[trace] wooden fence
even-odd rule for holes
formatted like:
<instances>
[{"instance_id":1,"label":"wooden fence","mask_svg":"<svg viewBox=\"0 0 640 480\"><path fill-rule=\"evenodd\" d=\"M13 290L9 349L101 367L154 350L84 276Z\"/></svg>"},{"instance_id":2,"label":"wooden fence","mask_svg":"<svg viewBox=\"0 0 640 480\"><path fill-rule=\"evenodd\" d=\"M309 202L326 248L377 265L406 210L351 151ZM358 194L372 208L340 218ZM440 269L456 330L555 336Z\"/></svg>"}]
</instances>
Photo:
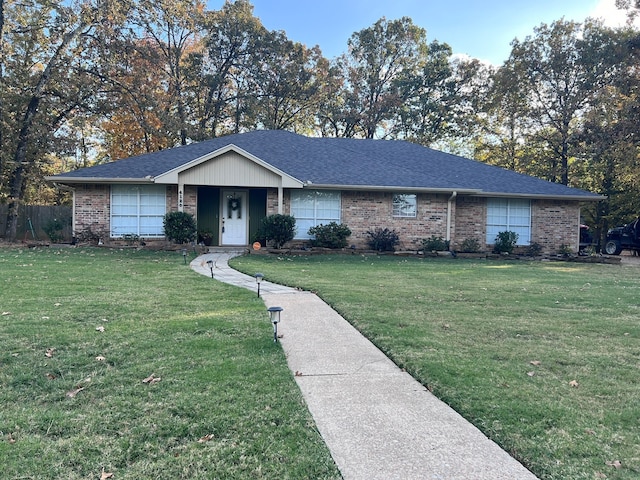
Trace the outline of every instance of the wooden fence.
<instances>
[{"instance_id":1,"label":"wooden fence","mask_svg":"<svg viewBox=\"0 0 640 480\"><path fill-rule=\"evenodd\" d=\"M17 232L17 240L29 240L52 241L46 231L53 231L60 235L60 239L56 238L53 240L65 242L70 242L72 238L72 208L65 206L21 206L19 210ZM6 224L8 212L8 205L0 205L0 238L4 238L6 233ZM62 230L56 230L54 227L56 223L62 226Z\"/></svg>"}]
</instances>

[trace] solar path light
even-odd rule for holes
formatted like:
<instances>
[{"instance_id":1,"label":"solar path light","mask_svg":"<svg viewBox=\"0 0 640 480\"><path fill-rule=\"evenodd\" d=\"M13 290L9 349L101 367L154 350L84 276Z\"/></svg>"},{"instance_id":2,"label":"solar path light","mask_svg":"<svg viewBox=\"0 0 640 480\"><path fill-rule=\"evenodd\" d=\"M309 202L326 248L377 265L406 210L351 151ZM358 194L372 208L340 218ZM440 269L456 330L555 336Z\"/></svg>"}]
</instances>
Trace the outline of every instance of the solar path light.
<instances>
[{"instance_id":1,"label":"solar path light","mask_svg":"<svg viewBox=\"0 0 640 480\"><path fill-rule=\"evenodd\" d=\"M280 315L283 309L283 308L278 306L274 306L267 309L269 313L271 323L273 324L274 334L274 342L277 342L277 326L280 321Z\"/></svg>"},{"instance_id":2,"label":"solar path light","mask_svg":"<svg viewBox=\"0 0 640 480\"><path fill-rule=\"evenodd\" d=\"M209 260L206 262L210 269L211 273L211 277L213 280L214 276L213 272L214 264L213 260Z\"/></svg>"},{"instance_id":3,"label":"solar path light","mask_svg":"<svg viewBox=\"0 0 640 480\"><path fill-rule=\"evenodd\" d=\"M262 273L256 273L255 276L257 284L257 292L258 298L260 295L260 286L264 276Z\"/></svg>"},{"instance_id":4,"label":"solar path light","mask_svg":"<svg viewBox=\"0 0 640 480\"><path fill-rule=\"evenodd\" d=\"M182 254L184 261L185 266L188 263L186 262L187 256L187 250L188 249L184 248L182 250Z\"/></svg>"}]
</instances>

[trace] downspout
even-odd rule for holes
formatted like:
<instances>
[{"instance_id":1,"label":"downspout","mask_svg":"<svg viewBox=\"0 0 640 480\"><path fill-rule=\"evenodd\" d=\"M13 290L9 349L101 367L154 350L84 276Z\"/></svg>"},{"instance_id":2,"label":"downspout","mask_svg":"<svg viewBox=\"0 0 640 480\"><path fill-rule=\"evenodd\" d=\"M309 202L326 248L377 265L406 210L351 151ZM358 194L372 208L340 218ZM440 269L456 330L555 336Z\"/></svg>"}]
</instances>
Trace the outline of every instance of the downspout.
<instances>
[{"instance_id":1,"label":"downspout","mask_svg":"<svg viewBox=\"0 0 640 480\"><path fill-rule=\"evenodd\" d=\"M453 202L457 196L457 191L453 191L451 196L450 196L448 200L447 217L446 240L449 241L451 240L451 234L452 212L452 206Z\"/></svg>"}]
</instances>

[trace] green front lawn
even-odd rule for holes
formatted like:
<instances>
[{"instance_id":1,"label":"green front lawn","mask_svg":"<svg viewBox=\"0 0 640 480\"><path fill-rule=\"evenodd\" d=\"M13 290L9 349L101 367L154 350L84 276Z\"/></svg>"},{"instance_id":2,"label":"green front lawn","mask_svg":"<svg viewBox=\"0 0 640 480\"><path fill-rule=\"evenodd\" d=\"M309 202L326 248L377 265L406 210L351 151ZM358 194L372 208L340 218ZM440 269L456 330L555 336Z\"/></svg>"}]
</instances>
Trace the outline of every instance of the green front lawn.
<instances>
[{"instance_id":1,"label":"green front lawn","mask_svg":"<svg viewBox=\"0 0 640 480\"><path fill-rule=\"evenodd\" d=\"M230 263L246 273L263 272L268 280L315 291L400 365L543 479L640 479L640 268L615 265L450 259L383 256L321 256L305 257L252 255L235 259Z\"/></svg>"},{"instance_id":2,"label":"green front lawn","mask_svg":"<svg viewBox=\"0 0 640 480\"><path fill-rule=\"evenodd\" d=\"M274 344L263 302L249 291L232 287L194 273L177 253L91 249L36 250L5 248L0 250L0 471L3 479L257 479L332 479L341 477L304 404L279 344Z\"/></svg>"}]
</instances>

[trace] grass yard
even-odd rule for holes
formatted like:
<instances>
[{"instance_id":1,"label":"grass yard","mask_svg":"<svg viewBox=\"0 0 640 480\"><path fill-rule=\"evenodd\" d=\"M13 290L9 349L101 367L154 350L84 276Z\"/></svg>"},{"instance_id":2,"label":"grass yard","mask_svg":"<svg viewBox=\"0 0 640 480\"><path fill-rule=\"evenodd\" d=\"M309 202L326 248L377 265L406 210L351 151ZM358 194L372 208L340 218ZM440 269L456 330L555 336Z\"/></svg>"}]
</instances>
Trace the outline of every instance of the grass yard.
<instances>
[{"instance_id":1,"label":"grass yard","mask_svg":"<svg viewBox=\"0 0 640 480\"><path fill-rule=\"evenodd\" d=\"M251 292L235 288L194 273L177 253L96 249L35 249L1 248L0 257L0 471L3 479L290 479L332 479L341 477L307 410L280 347L272 341L272 328L262 302Z\"/></svg>"},{"instance_id":2,"label":"grass yard","mask_svg":"<svg viewBox=\"0 0 640 480\"><path fill-rule=\"evenodd\" d=\"M315 291L400 365L489 436L544 480L615 479L640 479L640 267L615 265L450 259L428 259L387 256L272 256L254 255L232 259L232 265L250 274L260 270L268 280Z\"/></svg>"}]
</instances>

